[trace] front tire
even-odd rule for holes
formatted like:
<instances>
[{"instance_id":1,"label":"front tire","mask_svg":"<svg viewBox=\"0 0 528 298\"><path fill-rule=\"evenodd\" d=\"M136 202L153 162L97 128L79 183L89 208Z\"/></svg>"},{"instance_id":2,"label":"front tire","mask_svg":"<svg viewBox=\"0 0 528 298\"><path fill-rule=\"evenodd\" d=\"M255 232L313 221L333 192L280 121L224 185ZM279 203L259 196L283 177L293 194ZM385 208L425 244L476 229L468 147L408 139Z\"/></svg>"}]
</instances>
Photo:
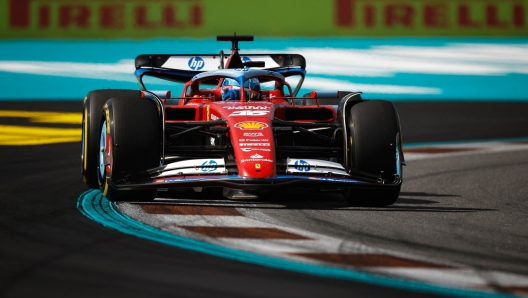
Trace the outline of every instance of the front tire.
<instances>
[{"instance_id":1,"label":"front tire","mask_svg":"<svg viewBox=\"0 0 528 298\"><path fill-rule=\"evenodd\" d=\"M140 97L140 91L136 90L129 90L109 89L107 90L97 90L89 92L85 98L83 105L82 136L82 152L81 156L82 160L82 171L83 179L86 185L91 188L99 188L97 168L99 164L99 138L101 119L101 114L103 106L111 97Z\"/></svg>"},{"instance_id":2,"label":"front tire","mask_svg":"<svg viewBox=\"0 0 528 298\"><path fill-rule=\"evenodd\" d=\"M348 114L349 135L347 141L350 148L349 155L349 167L378 176L387 181L395 181L397 172L401 179L401 166L399 157L401 153L401 140L399 119L396 111L392 103L387 101L377 100L373 101L364 101L353 105ZM372 206L379 207L393 204L398 198L402 184L392 187L388 186L378 189L344 189L343 194L350 205L359 206Z\"/></svg>"},{"instance_id":3,"label":"front tire","mask_svg":"<svg viewBox=\"0 0 528 298\"><path fill-rule=\"evenodd\" d=\"M113 187L113 183L124 184L123 177L160 166L162 127L156 103L148 99L136 98L111 98L103 107L100 128L100 145L102 149L99 155L98 180L100 188L107 199L111 201L149 201L154 199L156 195L156 189L126 190L119 190Z\"/></svg>"}]
</instances>

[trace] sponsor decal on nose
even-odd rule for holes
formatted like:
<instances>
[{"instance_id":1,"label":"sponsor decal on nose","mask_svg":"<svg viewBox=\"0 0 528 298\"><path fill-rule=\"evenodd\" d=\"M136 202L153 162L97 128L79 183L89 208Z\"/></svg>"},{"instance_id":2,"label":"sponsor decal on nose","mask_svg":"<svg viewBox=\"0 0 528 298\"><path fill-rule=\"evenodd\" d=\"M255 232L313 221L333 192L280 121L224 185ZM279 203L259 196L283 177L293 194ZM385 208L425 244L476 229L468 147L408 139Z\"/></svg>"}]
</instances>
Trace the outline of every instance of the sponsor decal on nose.
<instances>
[{"instance_id":1,"label":"sponsor decal on nose","mask_svg":"<svg viewBox=\"0 0 528 298\"><path fill-rule=\"evenodd\" d=\"M259 148L239 148L244 152L258 151L271 152L271 149Z\"/></svg>"},{"instance_id":2,"label":"sponsor decal on nose","mask_svg":"<svg viewBox=\"0 0 528 298\"><path fill-rule=\"evenodd\" d=\"M253 146L260 147L258 146L263 147L269 147L270 145L270 143L241 143L238 145L242 146L246 146L249 147Z\"/></svg>"},{"instance_id":3,"label":"sponsor decal on nose","mask_svg":"<svg viewBox=\"0 0 528 298\"><path fill-rule=\"evenodd\" d=\"M264 116L270 113L270 111L256 111L248 110L245 110L241 111L236 111L230 114L229 117L234 116Z\"/></svg>"},{"instance_id":4,"label":"sponsor decal on nose","mask_svg":"<svg viewBox=\"0 0 528 298\"><path fill-rule=\"evenodd\" d=\"M230 110L269 110L270 108L266 106L224 106L223 108Z\"/></svg>"},{"instance_id":5,"label":"sponsor decal on nose","mask_svg":"<svg viewBox=\"0 0 528 298\"><path fill-rule=\"evenodd\" d=\"M263 133L257 132L244 132L243 136L248 137L260 137L264 136Z\"/></svg>"},{"instance_id":6,"label":"sponsor decal on nose","mask_svg":"<svg viewBox=\"0 0 528 298\"><path fill-rule=\"evenodd\" d=\"M268 162L273 163L273 160L269 159L256 158L253 158L249 159L243 159L242 158L241 163L252 162Z\"/></svg>"},{"instance_id":7,"label":"sponsor decal on nose","mask_svg":"<svg viewBox=\"0 0 528 298\"><path fill-rule=\"evenodd\" d=\"M242 130L261 130L268 127L268 126L266 123L254 121L246 121L242 122L238 122L233 126Z\"/></svg>"}]
</instances>

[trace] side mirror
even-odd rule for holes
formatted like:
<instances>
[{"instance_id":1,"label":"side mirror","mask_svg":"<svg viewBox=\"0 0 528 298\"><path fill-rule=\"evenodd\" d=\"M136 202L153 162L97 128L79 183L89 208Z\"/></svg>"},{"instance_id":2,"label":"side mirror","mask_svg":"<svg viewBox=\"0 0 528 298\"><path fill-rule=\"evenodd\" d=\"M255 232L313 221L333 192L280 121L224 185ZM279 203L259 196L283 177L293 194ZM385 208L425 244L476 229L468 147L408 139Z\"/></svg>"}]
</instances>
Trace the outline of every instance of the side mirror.
<instances>
[{"instance_id":1,"label":"side mirror","mask_svg":"<svg viewBox=\"0 0 528 298\"><path fill-rule=\"evenodd\" d=\"M340 100L340 91L329 91L321 90L315 91L317 90L313 90L309 93L307 93L303 96L305 105L316 105L318 106L322 104L323 105L335 105L339 104ZM347 94L350 93L349 91Z\"/></svg>"}]
</instances>

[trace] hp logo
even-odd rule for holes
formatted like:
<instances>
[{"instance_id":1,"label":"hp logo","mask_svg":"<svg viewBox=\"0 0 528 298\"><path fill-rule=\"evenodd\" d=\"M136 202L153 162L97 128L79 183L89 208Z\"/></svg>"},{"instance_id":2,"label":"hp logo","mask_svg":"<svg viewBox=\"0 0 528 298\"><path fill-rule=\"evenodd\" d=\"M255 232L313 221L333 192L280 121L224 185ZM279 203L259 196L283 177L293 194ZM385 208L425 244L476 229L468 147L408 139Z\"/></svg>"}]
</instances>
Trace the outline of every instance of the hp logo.
<instances>
[{"instance_id":1,"label":"hp logo","mask_svg":"<svg viewBox=\"0 0 528 298\"><path fill-rule=\"evenodd\" d=\"M218 167L217 166L217 162L213 160L207 160L209 161L205 161L202 165L201 171L204 172L212 172L216 171Z\"/></svg>"},{"instance_id":2,"label":"hp logo","mask_svg":"<svg viewBox=\"0 0 528 298\"><path fill-rule=\"evenodd\" d=\"M307 162L303 160L296 160L294 164L296 170L304 172L309 172L310 170L310 164Z\"/></svg>"},{"instance_id":3,"label":"hp logo","mask_svg":"<svg viewBox=\"0 0 528 298\"><path fill-rule=\"evenodd\" d=\"M205 66L205 62L204 61L201 57L195 56L196 57L192 57L188 62L188 65L190 69L195 70L200 70Z\"/></svg>"}]
</instances>

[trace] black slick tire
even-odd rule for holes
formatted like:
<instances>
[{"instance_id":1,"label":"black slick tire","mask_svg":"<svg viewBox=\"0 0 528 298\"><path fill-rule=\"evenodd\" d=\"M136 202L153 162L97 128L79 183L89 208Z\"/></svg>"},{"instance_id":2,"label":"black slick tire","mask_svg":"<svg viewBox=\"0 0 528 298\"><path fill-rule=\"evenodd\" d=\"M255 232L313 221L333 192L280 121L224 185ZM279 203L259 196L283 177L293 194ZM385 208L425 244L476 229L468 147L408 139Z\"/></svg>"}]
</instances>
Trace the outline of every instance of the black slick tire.
<instances>
[{"instance_id":1,"label":"black slick tire","mask_svg":"<svg viewBox=\"0 0 528 298\"><path fill-rule=\"evenodd\" d=\"M396 111L391 102L379 100L365 101L353 105L348 114L349 136L347 141L350 147L349 154L349 166L362 172L366 172L381 177L387 181L395 181L397 170L397 152L401 152L401 139L399 119ZM370 206L379 207L393 204L397 199L401 190L401 185L376 189L346 189L342 192L349 204L355 206Z\"/></svg>"},{"instance_id":2,"label":"black slick tire","mask_svg":"<svg viewBox=\"0 0 528 298\"><path fill-rule=\"evenodd\" d=\"M156 189L119 190L113 187L113 183L122 185L125 176L160 166L162 132L161 121L157 106L152 100L141 98L127 97L109 99L103 107L100 125L100 139L104 148L105 148L100 156L101 164L104 164L104 171L98 171L99 186L105 197L111 201L149 201L155 199Z\"/></svg>"},{"instance_id":3,"label":"black slick tire","mask_svg":"<svg viewBox=\"0 0 528 298\"><path fill-rule=\"evenodd\" d=\"M99 138L101 119L101 114L103 106L107 100L113 97L135 97L140 96L140 91L136 90L129 90L109 89L107 90L95 90L88 93L84 100L83 106L82 135L82 152L81 156L82 160L82 171L83 179L87 186L98 190L99 186L97 174L99 145Z\"/></svg>"}]
</instances>

